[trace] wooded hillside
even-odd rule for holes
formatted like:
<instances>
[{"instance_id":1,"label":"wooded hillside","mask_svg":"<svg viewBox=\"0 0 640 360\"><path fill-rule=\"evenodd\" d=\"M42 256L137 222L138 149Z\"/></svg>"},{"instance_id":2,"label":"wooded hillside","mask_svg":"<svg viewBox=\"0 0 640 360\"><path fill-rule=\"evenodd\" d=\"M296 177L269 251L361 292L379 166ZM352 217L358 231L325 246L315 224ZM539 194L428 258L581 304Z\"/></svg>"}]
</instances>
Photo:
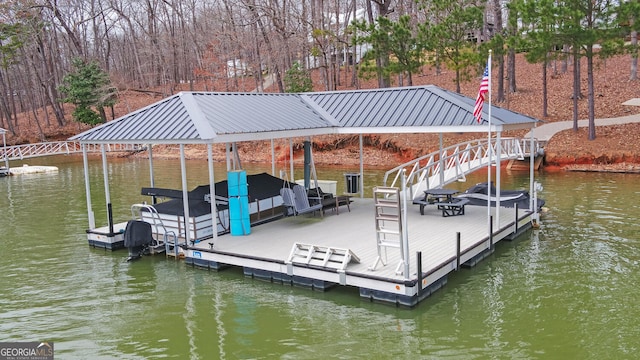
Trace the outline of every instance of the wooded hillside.
<instances>
[{"instance_id":1,"label":"wooded hillside","mask_svg":"<svg viewBox=\"0 0 640 360\"><path fill-rule=\"evenodd\" d=\"M359 0L341 1L307 0L292 2L270 0L168 1L68 0L64 2L52 0L31 1L11 0L0 6L2 21L0 28L0 92L0 126L9 130L9 144L62 139L89 127L71 118L79 103L65 104L60 101L70 96L69 75L77 71L77 63L97 64L111 82L90 95L102 101L92 107L108 121L182 90L284 92L286 75L296 62L311 73L314 90L328 90L426 84L433 84L474 98L489 50L493 51L493 104L548 121L587 119L618 116L637 111L620 104L640 95L637 84L637 3L610 3L604 0L590 1L586 8L581 0L548 3L542 0L493 0L476 2L468 0ZM407 157L428 152L432 146L429 137L389 136L372 138L370 144L395 150ZM109 107L111 95L117 102Z\"/></svg>"}]
</instances>

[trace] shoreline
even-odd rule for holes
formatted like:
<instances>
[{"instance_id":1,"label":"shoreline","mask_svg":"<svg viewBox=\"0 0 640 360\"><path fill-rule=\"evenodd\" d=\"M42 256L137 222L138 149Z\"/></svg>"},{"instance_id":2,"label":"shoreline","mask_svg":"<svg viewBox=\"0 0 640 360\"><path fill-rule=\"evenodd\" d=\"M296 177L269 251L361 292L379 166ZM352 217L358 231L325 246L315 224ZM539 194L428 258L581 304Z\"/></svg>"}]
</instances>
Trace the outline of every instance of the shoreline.
<instances>
[{"instance_id":1,"label":"shoreline","mask_svg":"<svg viewBox=\"0 0 640 360\"><path fill-rule=\"evenodd\" d=\"M562 169L566 171L577 172L592 172L615 173L640 174L640 164L634 163L630 163L622 162L624 163L610 164L571 164L565 165Z\"/></svg>"},{"instance_id":2,"label":"shoreline","mask_svg":"<svg viewBox=\"0 0 640 360\"><path fill-rule=\"evenodd\" d=\"M640 163L632 161L614 161L606 163L596 163L599 158L589 154L588 156L576 158L574 163L565 159L556 159L552 156L551 161L547 161L546 155L539 169L541 171L599 172L606 173L619 173L640 174ZM369 168L384 169L391 169L406 161L402 152L395 152L378 149L365 149L365 158L364 165ZM317 165L331 167L354 166L359 165L358 159L353 157L353 150L347 147L333 152L318 151L314 155L314 163ZM243 152L241 156L242 162L256 164L271 165L270 156L264 156L264 152L253 147L252 151ZM180 157L171 151L154 152L154 158L163 159L177 159ZM206 156L200 151L186 151L187 160L201 160L206 161ZM214 161L226 161L223 153L214 153ZM281 153L280 156L276 156L276 164L286 164L289 160L283 160ZM303 161L297 150L294 155L295 163ZM140 156L136 154L125 154L119 153L114 155L119 157ZM589 158L595 162L585 162L585 158Z\"/></svg>"}]
</instances>

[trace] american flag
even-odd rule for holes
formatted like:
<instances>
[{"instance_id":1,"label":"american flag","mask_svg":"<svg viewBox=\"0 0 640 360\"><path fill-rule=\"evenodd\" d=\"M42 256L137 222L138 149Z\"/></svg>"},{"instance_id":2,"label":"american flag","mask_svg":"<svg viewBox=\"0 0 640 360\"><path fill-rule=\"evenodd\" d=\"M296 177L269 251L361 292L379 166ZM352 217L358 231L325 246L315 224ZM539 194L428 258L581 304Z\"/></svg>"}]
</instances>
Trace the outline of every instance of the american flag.
<instances>
[{"instance_id":1,"label":"american flag","mask_svg":"<svg viewBox=\"0 0 640 360\"><path fill-rule=\"evenodd\" d=\"M489 90L489 66L487 63L480 85L477 97L475 104L473 115L477 120L480 124L482 120L482 112L483 106L485 99L485 97Z\"/></svg>"}]
</instances>

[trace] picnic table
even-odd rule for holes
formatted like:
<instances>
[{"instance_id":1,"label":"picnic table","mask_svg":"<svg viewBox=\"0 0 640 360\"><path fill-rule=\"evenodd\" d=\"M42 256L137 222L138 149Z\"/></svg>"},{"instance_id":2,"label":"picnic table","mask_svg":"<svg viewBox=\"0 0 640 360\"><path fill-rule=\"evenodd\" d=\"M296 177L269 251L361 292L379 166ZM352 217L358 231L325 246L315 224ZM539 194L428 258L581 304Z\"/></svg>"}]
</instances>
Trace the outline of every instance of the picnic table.
<instances>
[{"instance_id":1,"label":"picnic table","mask_svg":"<svg viewBox=\"0 0 640 360\"><path fill-rule=\"evenodd\" d=\"M418 204L420 207L420 211L421 215L424 215L424 209L426 205L433 204L437 205L437 209L442 211L442 216L444 217L460 215L464 215L464 206L470 201L467 199L454 198L454 194L458 194L459 190L439 188L441 189L430 189L424 191L424 198L414 201L414 204Z\"/></svg>"}]
</instances>

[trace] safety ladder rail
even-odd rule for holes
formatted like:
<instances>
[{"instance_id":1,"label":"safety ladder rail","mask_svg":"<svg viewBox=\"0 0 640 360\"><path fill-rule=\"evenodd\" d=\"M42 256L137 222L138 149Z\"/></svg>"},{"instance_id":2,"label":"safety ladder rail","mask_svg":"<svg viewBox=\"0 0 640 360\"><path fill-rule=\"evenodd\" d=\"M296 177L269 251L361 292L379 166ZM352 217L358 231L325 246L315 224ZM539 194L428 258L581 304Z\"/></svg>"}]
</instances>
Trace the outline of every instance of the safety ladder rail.
<instances>
[{"instance_id":1,"label":"safety ladder rail","mask_svg":"<svg viewBox=\"0 0 640 360\"><path fill-rule=\"evenodd\" d=\"M400 251L400 260L395 270L396 274L402 274L401 267L405 264L403 244L402 213L400 189L392 187L374 187L373 192L375 211L376 240L377 256L373 264L368 270L374 271L380 263L384 266L388 264L387 247L398 248Z\"/></svg>"},{"instance_id":2,"label":"safety ladder rail","mask_svg":"<svg viewBox=\"0 0 640 360\"><path fill-rule=\"evenodd\" d=\"M142 211L148 212L152 221L150 223L157 238L162 233L162 243L158 243L156 247L164 246L165 255L178 257L179 255L178 247L179 249L178 238L173 230L168 230L164 224L157 211L152 205L146 204L133 204L131 207L132 215L133 219L144 221L144 217L142 215ZM161 228L163 232L159 232Z\"/></svg>"}]
</instances>

